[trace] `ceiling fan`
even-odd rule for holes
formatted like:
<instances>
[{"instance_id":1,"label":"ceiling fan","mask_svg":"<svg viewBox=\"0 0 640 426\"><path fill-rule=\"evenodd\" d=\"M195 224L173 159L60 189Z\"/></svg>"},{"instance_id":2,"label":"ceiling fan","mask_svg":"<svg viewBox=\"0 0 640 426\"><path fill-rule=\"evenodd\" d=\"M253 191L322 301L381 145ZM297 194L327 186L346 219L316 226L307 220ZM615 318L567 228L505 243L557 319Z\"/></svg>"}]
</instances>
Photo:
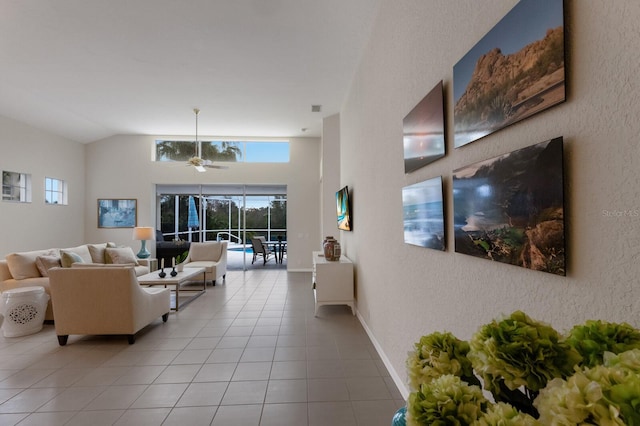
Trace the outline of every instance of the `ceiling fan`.
<instances>
[{"instance_id":1,"label":"ceiling fan","mask_svg":"<svg viewBox=\"0 0 640 426\"><path fill-rule=\"evenodd\" d=\"M206 168L223 169L229 168L225 166L216 165L210 160L206 160L202 158L201 151L201 146L198 140L198 115L200 111L198 108L194 108L196 126L195 129L196 147L197 151L196 155L187 160L187 166L193 166L199 172L205 172Z\"/></svg>"}]
</instances>

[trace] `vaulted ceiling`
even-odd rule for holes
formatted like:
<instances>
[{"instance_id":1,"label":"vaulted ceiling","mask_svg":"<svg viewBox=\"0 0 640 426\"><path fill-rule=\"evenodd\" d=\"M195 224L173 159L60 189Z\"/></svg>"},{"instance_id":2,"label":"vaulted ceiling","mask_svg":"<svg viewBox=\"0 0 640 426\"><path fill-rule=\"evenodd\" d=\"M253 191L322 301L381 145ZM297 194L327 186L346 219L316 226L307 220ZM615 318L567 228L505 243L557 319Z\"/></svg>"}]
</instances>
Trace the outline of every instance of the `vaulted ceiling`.
<instances>
[{"instance_id":1,"label":"vaulted ceiling","mask_svg":"<svg viewBox=\"0 0 640 426\"><path fill-rule=\"evenodd\" d=\"M322 118L339 112L370 34L380 0L0 0L0 115L5 116L82 143L87 143L118 134L191 135L195 129L194 107L200 108L199 134L215 136L248 136L291 137L319 136ZM322 105L321 112L312 112L312 105Z\"/></svg>"}]
</instances>

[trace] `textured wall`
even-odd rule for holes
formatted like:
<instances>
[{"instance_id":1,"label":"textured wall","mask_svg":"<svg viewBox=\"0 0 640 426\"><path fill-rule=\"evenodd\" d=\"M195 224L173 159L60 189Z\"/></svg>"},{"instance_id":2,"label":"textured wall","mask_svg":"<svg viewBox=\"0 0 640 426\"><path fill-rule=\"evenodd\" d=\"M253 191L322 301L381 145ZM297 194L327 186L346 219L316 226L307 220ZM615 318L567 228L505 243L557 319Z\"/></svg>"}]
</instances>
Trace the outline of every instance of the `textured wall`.
<instances>
[{"instance_id":1,"label":"textured wall","mask_svg":"<svg viewBox=\"0 0 640 426\"><path fill-rule=\"evenodd\" d=\"M84 145L42 131L5 117L0 117L0 170L31 174L32 180L32 203L0 202L0 258L4 258L8 253L56 247L69 247L84 243L84 177L85 172L84 155ZM49 177L64 180L68 185L68 205L47 205L44 201L44 177Z\"/></svg>"},{"instance_id":2,"label":"textured wall","mask_svg":"<svg viewBox=\"0 0 640 426\"><path fill-rule=\"evenodd\" d=\"M612 321L625 321L640 327L640 95L637 72L640 67L640 2L611 0L565 1L567 43L568 101L460 149L453 150L453 116L452 69L454 64L517 3L513 0L482 2L471 0L385 0L341 115L341 184L351 186L354 206L354 232L339 235L344 251L356 264L358 311L399 377L404 380L406 353L421 335L447 330L467 340L480 326L497 316L521 309L563 331L587 319L596 318ZM451 190L453 169L559 136L564 136L568 277L562 277L454 253ZM402 119L439 80L444 80L447 124L447 157L405 176L402 146ZM444 177L448 251L441 252L403 244L401 188L440 175Z\"/></svg>"}]
</instances>

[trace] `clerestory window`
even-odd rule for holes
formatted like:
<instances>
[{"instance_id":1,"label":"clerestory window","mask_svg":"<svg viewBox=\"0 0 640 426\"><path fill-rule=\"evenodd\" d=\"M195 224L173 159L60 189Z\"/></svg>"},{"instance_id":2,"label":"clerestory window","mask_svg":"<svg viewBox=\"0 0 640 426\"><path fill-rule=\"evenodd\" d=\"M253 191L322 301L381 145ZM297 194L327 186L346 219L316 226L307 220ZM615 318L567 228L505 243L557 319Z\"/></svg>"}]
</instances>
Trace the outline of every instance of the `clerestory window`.
<instances>
[{"instance_id":1,"label":"clerestory window","mask_svg":"<svg viewBox=\"0 0 640 426\"><path fill-rule=\"evenodd\" d=\"M186 161L195 156L200 156L204 160L219 162L285 163L290 161L290 149L288 141L190 141L156 140L155 161Z\"/></svg>"}]
</instances>

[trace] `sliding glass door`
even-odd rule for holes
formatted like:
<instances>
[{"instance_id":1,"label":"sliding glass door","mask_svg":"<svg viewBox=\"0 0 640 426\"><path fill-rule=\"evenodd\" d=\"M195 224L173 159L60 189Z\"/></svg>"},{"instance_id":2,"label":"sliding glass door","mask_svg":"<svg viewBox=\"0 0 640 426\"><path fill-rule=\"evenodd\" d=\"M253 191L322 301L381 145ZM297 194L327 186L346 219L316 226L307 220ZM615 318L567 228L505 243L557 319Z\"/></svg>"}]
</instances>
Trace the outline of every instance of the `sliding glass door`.
<instances>
[{"instance_id":1,"label":"sliding glass door","mask_svg":"<svg viewBox=\"0 0 640 426\"><path fill-rule=\"evenodd\" d=\"M191 242L225 240L229 241L230 250L246 253L252 237L262 236L268 241L287 240L286 209L286 186L278 185L157 185L157 228L161 230L165 240L178 240ZM246 256L242 264L246 265Z\"/></svg>"}]
</instances>

